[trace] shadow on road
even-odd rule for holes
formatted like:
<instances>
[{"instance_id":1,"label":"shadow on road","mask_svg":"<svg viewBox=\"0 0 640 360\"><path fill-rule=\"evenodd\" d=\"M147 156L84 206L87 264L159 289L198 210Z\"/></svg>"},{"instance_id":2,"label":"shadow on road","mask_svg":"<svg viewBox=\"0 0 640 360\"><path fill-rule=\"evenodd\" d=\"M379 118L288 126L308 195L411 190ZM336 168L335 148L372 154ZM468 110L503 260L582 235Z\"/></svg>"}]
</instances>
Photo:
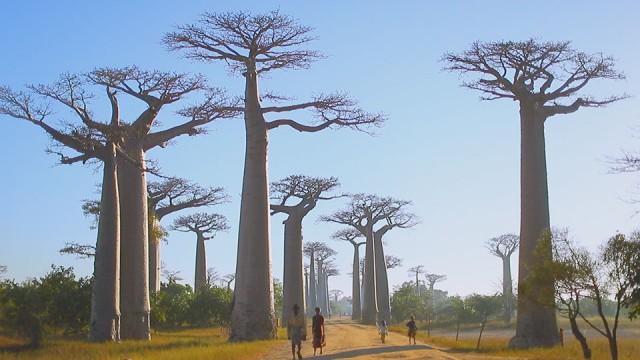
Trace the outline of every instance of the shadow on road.
<instances>
[{"instance_id":1,"label":"shadow on road","mask_svg":"<svg viewBox=\"0 0 640 360\"><path fill-rule=\"evenodd\" d=\"M320 356L313 357L313 359L343 359L356 357L361 356L388 353L416 350L432 349L432 347L425 345L406 345L402 346L388 346L382 347L368 348L346 351L337 353L327 354Z\"/></svg>"}]
</instances>

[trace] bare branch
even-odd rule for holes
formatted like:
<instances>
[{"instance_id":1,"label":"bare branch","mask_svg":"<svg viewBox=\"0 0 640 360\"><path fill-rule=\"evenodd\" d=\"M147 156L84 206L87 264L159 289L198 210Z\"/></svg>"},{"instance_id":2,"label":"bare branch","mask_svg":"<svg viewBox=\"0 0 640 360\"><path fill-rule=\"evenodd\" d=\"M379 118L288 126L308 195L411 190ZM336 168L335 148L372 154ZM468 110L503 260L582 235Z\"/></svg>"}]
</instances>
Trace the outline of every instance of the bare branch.
<instances>
[{"instance_id":1,"label":"bare branch","mask_svg":"<svg viewBox=\"0 0 640 360\"><path fill-rule=\"evenodd\" d=\"M255 66L258 74L276 69L289 68L306 68L316 59L320 57L317 52L300 48L313 39L309 34L312 29L298 24L293 18L280 14L277 10L266 14L253 15L243 12L213 13L204 13L197 24L178 26L177 31L165 34L163 42L169 50L185 50L188 58L204 61L224 60L232 71L242 72L247 70L247 66Z\"/></svg>"}]
</instances>

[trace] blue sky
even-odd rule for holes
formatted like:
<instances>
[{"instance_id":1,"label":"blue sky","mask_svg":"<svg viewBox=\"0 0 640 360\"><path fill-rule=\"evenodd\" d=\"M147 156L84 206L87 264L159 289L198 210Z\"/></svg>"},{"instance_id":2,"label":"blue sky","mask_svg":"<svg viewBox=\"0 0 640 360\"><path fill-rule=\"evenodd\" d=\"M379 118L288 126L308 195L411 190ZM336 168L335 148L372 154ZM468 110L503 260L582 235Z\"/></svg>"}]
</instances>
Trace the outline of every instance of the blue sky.
<instances>
[{"instance_id":1,"label":"blue sky","mask_svg":"<svg viewBox=\"0 0 640 360\"><path fill-rule=\"evenodd\" d=\"M617 230L627 232L637 228L636 205L629 204L640 176L610 174L608 160L624 150L640 149L636 128L640 125L640 49L637 45L640 5L634 1L619 1L605 5L599 1L476 2L380 1L145 1L78 2L11 1L0 4L0 33L4 42L0 63L0 83L18 88L26 84L52 82L61 72L85 72L99 66L137 65L143 68L204 73L211 83L240 95L243 79L228 73L222 63L198 64L166 52L160 44L161 35L176 25L193 22L203 11L247 10L257 12L277 9L316 29L314 47L328 56L307 70L274 72L262 81L262 88L303 100L317 93L346 90L367 110L386 112L390 121L373 136L346 130L331 130L315 134L300 134L280 128L270 133L270 178L276 180L291 174L339 177L344 192L366 192L412 200L421 224L413 229L388 233L386 252L403 258L405 267L389 271L393 286L410 279L405 269L423 263L428 271L449 275L440 287L452 293L493 292L500 288L501 263L483 248L486 238L519 229L519 123L516 104L510 101L480 102L478 94L460 87L459 75L441 71L440 58L444 52L465 50L474 40L571 40L576 48L589 52L601 51L614 56L629 79L611 83L595 83L588 91L593 94L628 93L635 97L602 109L585 109L571 115L552 117L547 123L547 150L552 224L569 228L575 240L593 249ZM0 209L0 264L8 265L8 277L19 279L43 274L51 264L73 265L81 274L90 274L93 262L57 254L66 241L95 242L95 233L79 208L81 199L94 198L100 171L82 166L56 166L56 158L43 153L49 139L35 127L6 118L0 118L0 190L4 205ZM244 144L242 120L226 120L211 124L209 135L178 139L173 147L151 151L150 158L157 159L165 174L188 178L201 184L226 187L233 202L210 210L229 216L232 228L208 243L208 264L224 274L234 272ZM305 240L326 241L339 252L337 262L342 274L330 286L350 293L351 245L328 239L337 226L317 222L318 217L340 208L342 199L321 204L304 222ZM188 283L193 282L195 237L173 231L162 251L167 269L178 270ZM273 273L278 278L282 271L282 216L272 219ZM168 126L177 121L170 111L161 116L162 123Z\"/></svg>"}]
</instances>

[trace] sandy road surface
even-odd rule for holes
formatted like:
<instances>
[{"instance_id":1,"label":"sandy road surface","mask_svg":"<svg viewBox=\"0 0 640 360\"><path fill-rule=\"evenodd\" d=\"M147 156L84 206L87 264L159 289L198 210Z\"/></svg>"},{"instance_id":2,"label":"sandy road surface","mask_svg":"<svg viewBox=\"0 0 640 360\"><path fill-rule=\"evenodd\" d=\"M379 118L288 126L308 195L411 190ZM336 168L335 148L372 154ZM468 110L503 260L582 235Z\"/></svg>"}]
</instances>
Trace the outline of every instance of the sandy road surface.
<instances>
[{"instance_id":1,"label":"sandy road surface","mask_svg":"<svg viewBox=\"0 0 640 360\"><path fill-rule=\"evenodd\" d=\"M318 359L358 359L430 359L459 360L460 358L423 344L409 345L407 337L394 333L390 333L385 344L382 344L375 327L356 324L350 321L343 320L327 321L325 326L327 346L324 350L324 355L313 357L313 350L310 341L303 342L302 354L303 358ZM277 348L263 359L267 360L292 359L291 354L290 341Z\"/></svg>"}]
</instances>

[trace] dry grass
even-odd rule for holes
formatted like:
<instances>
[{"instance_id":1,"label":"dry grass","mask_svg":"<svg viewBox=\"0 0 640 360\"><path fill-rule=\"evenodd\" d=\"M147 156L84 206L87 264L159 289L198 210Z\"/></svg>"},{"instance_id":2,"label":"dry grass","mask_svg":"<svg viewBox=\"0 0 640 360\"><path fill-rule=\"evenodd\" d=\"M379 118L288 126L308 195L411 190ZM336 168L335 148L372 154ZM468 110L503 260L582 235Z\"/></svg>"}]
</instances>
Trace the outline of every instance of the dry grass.
<instances>
[{"instance_id":1,"label":"dry grass","mask_svg":"<svg viewBox=\"0 0 640 360\"><path fill-rule=\"evenodd\" d=\"M506 348L510 338L500 337L483 337L478 354L488 355L516 359L541 360L567 360L582 359L582 353L579 345L570 333L565 333L565 347L558 346L553 348L536 348L524 350L514 350ZM416 337L423 342L462 353L476 353L475 349L477 338L466 337L460 339L456 342L454 337L435 336L429 337L422 333ZM619 360L640 360L640 340L633 338L618 339ZM610 359L608 344L605 338L599 335L588 339L592 352L592 359ZM406 328L398 326L391 330L406 334Z\"/></svg>"},{"instance_id":2,"label":"dry grass","mask_svg":"<svg viewBox=\"0 0 640 360\"><path fill-rule=\"evenodd\" d=\"M178 359L203 359L244 360L260 358L270 351L279 341L262 341L242 343L227 343L227 336L218 328L212 329L191 329L172 332L160 332L153 335L151 342L125 341L118 343L107 343L99 344L78 340L52 340L45 342L42 348L37 350L23 349L19 348L20 343L13 339L0 336L0 359L52 359L82 359L93 360L130 359L134 360L143 359Z\"/></svg>"}]
</instances>

